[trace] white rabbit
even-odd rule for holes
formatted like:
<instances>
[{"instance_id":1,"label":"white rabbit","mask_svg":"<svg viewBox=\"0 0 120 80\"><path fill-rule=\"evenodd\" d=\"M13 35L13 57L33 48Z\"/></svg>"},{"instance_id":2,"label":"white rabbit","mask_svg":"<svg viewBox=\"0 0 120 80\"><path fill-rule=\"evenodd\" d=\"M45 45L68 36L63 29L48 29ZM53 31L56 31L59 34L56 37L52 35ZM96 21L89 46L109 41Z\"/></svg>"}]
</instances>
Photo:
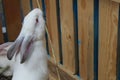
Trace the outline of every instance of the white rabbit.
<instances>
[{"instance_id":1,"label":"white rabbit","mask_svg":"<svg viewBox=\"0 0 120 80\"><path fill-rule=\"evenodd\" d=\"M33 10L25 17L23 24L22 29L17 39L16 40L9 49L7 53L7 56L10 61L12 59L14 62L15 60L14 70L12 80L47 80L48 78L48 74L47 57L47 53L45 45L45 20L44 20L42 11L39 9L37 8ZM14 58L12 57L15 56Z\"/></svg>"}]
</instances>

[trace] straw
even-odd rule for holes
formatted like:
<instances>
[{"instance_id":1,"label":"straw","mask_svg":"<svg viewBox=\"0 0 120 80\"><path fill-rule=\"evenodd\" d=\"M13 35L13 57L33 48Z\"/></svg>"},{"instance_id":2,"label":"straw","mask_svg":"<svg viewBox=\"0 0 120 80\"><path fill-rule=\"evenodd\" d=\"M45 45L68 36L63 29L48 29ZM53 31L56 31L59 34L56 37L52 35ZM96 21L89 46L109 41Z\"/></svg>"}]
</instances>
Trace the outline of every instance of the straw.
<instances>
[{"instance_id":1,"label":"straw","mask_svg":"<svg viewBox=\"0 0 120 80\"><path fill-rule=\"evenodd\" d=\"M47 24L46 23L46 27L45 27L47 35L48 35L48 39L50 43L50 48L51 46L52 54L54 59L55 65L56 63L56 68L58 79L58 80L62 80L60 78L60 73L59 72L57 63L55 54L54 49L52 45L52 41L51 41L49 33L47 28ZM42 9L41 8L38 0L37 1L38 8Z\"/></svg>"}]
</instances>

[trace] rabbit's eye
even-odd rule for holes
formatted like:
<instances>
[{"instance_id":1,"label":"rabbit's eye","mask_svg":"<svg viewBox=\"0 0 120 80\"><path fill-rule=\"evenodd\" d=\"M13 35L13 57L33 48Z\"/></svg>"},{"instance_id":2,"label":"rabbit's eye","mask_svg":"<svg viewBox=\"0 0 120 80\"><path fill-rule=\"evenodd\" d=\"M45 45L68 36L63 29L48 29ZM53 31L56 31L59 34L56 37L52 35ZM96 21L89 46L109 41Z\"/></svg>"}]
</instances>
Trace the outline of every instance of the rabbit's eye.
<instances>
[{"instance_id":1,"label":"rabbit's eye","mask_svg":"<svg viewBox=\"0 0 120 80\"><path fill-rule=\"evenodd\" d=\"M38 23L38 17L36 20L36 23Z\"/></svg>"}]
</instances>

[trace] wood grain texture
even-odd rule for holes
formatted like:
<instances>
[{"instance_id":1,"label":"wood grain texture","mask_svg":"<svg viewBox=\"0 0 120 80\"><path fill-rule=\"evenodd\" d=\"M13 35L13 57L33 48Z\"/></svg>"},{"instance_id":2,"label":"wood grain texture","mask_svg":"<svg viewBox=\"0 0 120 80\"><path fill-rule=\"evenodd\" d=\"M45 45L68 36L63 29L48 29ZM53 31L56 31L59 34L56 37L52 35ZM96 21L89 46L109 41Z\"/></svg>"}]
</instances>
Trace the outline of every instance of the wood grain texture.
<instances>
[{"instance_id":1,"label":"wood grain texture","mask_svg":"<svg viewBox=\"0 0 120 80\"><path fill-rule=\"evenodd\" d=\"M56 80L53 76L49 75L49 79L47 80Z\"/></svg>"},{"instance_id":2,"label":"wood grain texture","mask_svg":"<svg viewBox=\"0 0 120 80\"><path fill-rule=\"evenodd\" d=\"M94 0L78 0L78 30L79 36L78 34L79 38L80 42L81 42L79 46L79 53L80 61L79 59L80 65L80 75L83 80L93 80L94 78L94 66L93 62L94 62L93 60L94 56L93 52L94 48L94 33L93 18L94 20L93 14L94 16L93 6Z\"/></svg>"},{"instance_id":3,"label":"wood grain texture","mask_svg":"<svg viewBox=\"0 0 120 80\"><path fill-rule=\"evenodd\" d=\"M21 20L20 7L20 1L18 0L12 0L14 1L7 0L3 0L4 9L6 18L6 22L7 28L8 37L9 41L14 41L17 37L21 29Z\"/></svg>"},{"instance_id":4,"label":"wood grain texture","mask_svg":"<svg viewBox=\"0 0 120 80\"><path fill-rule=\"evenodd\" d=\"M120 0L110 0L118 3L120 3Z\"/></svg>"},{"instance_id":5,"label":"wood grain texture","mask_svg":"<svg viewBox=\"0 0 120 80\"><path fill-rule=\"evenodd\" d=\"M29 13L31 9L30 6L30 0L21 0L21 4L23 12L24 17L25 16Z\"/></svg>"},{"instance_id":6,"label":"wood grain texture","mask_svg":"<svg viewBox=\"0 0 120 80\"><path fill-rule=\"evenodd\" d=\"M46 26L47 24L46 28L47 27L50 39L50 40L48 39L48 48L49 52L48 50L50 57L54 59L53 56L52 49L51 51L50 41L51 39L51 43L52 42L51 35L52 37L50 30L51 32L51 28L48 27L51 25L50 20L50 12L49 14L50 10L50 4L49 0L47 0L45 1L46 9Z\"/></svg>"},{"instance_id":7,"label":"wood grain texture","mask_svg":"<svg viewBox=\"0 0 120 80\"><path fill-rule=\"evenodd\" d=\"M99 7L100 10L98 11L100 12L99 15L99 22L100 20L99 25L99 65L98 70L99 68L98 75L98 80L116 80L116 62L117 46L117 39L118 33L117 35L118 31L118 18L119 8L119 4L115 2L111 2L110 0L100 0Z\"/></svg>"},{"instance_id":8,"label":"wood grain texture","mask_svg":"<svg viewBox=\"0 0 120 80\"><path fill-rule=\"evenodd\" d=\"M32 0L33 5L33 9L36 8L38 8L37 1L38 0Z\"/></svg>"},{"instance_id":9,"label":"wood grain texture","mask_svg":"<svg viewBox=\"0 0 120 80\"><path fill-rule=\"evenodd\" d=\"M71 0L60 0L60 14L61 24L62 38L62 50L63 60L63 64L66 70L67 70L71 71L71 75L72 74L76 73L76 66L75 62L76 64L75 53L75 48L74 33L74 27L73 12L73 1Z\"/></svg>"},{"instance_id":10,"label":"wood grain texture","mask_svg":"<svg viewBox=\"0 0 120 80\"><path fill-rule=\"evenodd\" d=\"M33 9L36 8L38 8L37 0L32 0L33 4ZM38 0L40 5L40 8L42 8L42 0Z\"/></svg>"},{"instance_id":11,"label":"wood grain texture","mask_svg":"<svg viewBox=\"0 0 120 80\"><path fill-rule=\"evenodd\" d=\"M58 68L60 75L60 79L63 80L81 80L79 79L74 75L72 75L68 72L66 72L66 70L61 66L58 67ZM48 62L49 70L50 75L56 80L58 80L58 78L57 73L55 67L56 69L56 65L52 62L54 61L49 60Z\"/></svg>"},{"instance_id":12,"label":"wood grain texture","mask_svg":"<svg viewBox=\"0 0 120 80\"><path fill-rule=\"evenodd\" d=\"M4 42L2 30L2 21L0 19L0 44Z\"/></svg>"},{"instance_id":13,"label":"wood grain texture","mask_svg":"<svg viewBox=\"0 0 120 80\"><path fill-rule=\"evenodd\" d=\"M58 64L60 62L60 58L59 45L59 38L58 31L58 27L57 23L58 25L57 21L57 17L56 4L56 0L53 0L49 1L51 0L46 0L46 18L47 26L50 36L51 42L52 40L52 45L54 50L57 62ZM50 44L48 42L49 46L49 52L51 57L53 58L53 54L52 53Z\"/></svg>"}]
</instances>

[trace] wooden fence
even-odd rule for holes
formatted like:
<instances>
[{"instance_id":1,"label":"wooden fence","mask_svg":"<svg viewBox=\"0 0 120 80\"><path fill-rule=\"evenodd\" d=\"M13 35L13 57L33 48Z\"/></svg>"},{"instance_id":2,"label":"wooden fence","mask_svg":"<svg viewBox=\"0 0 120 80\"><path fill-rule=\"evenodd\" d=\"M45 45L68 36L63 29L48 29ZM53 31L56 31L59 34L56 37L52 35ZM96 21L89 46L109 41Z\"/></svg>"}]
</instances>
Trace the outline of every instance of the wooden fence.
<instances>
[{"instance_id":1,"label":"wooden fence","mask_svg":"<svg viewBox=\"0 0 120 80\"><path fill-rule=\"evenodd\" d=\"M50 34L50 36L55 53L61 80L81 80L79 79L86 80L120 80L120 26L120 19L119 21L120 11L119 4L120 0L67 0L39 0L43 11L44 12L48 30ZM3 9L1 14L0 17L0 43L2 43L8 41L14 41L18 35L20 31L21 27L21 24L24 17L30 10L37 7L36 0L2 0L3 6L2 4ZM57 77L57 73L55 69L56 65L54 63L51 48L49 45L49 41L47 41L47 47L49 55L49 61L48 61L50 72L50 80L58 80Z\"/></svg>"}]
</instances>

